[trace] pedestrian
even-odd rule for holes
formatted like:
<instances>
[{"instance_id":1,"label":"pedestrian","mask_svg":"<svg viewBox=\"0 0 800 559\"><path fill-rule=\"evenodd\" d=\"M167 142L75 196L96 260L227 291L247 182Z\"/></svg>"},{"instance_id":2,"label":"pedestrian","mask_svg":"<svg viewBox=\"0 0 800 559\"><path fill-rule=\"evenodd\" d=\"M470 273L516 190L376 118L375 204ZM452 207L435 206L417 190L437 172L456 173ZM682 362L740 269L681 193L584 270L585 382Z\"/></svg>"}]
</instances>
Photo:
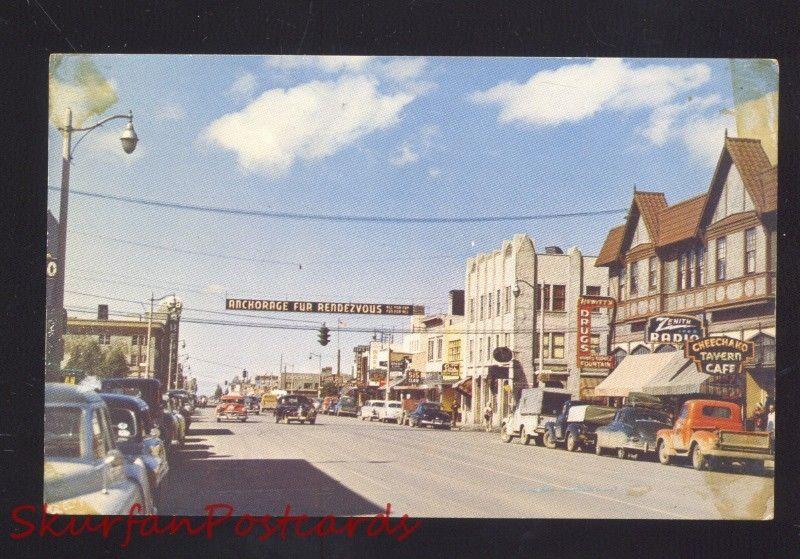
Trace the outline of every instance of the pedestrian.
<instances>
[{"instance_id":1,"label":"pedestrian","mask_svg":"<svg viewBox=\"0 0 800 559\"><path fill-rule=\"evenodd\" d=\"M487 401L484 409L483 416L485 421L486 427L486 431L490 433L492 426L492 422L493 410L489 401Z\"/></svg>"},{"instance_id":2,"label":"pedestrian","mask_svg":"<svg viewBox=\"0 0 800 559\"><path fill-rule=\"evenodd\" d=\"M754 429L757 431L761 431L765 430L766 424L766 414L764 409L761 403L758 403L755 408L753 412L752 418L754 425Z\"/></svg>"},{"instance_id":3,"label":"pedestrian","mask_svg":"<svg viewBox=\"0 0 800 559\"><path fill-rule=\"evenodd\" d=\"M457 423L458 419L459 406L457 402L458 401L454 401L451 407L452 409L452 418L453 416L452 423L453 427L455 427Z\"/></svg>"},{"instance_id":4,"label":"pedestrian","mask_svg":"<svg viewBox=\"0 0 800 559\"><path fill-rule=\"evenodd\" d=\"M775 432L775 405L770 403L768 410L766 428L771 434L773 437Z\"/></svg>"}]
</instances>

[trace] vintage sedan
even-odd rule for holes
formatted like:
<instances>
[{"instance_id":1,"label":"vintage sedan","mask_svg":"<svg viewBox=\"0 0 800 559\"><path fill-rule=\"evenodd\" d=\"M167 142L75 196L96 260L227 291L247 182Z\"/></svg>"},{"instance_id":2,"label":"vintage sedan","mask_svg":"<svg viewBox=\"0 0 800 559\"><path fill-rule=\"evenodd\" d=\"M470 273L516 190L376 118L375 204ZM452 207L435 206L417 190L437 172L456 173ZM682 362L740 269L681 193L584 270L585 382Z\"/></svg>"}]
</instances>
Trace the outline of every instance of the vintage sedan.
<instances>
[{"instance_id":1,"label":"vintage sedan","mask_svg":"<svg viewBox=\"0 0 800 559\"><path fill-rule=\"evenodd\" d=\"M597 428L595 432L596 439L595 446L595 453L600 455L607 451L614 451L618 457L623 459L629 456L636 458L642 457L648 454L655 454L657 441L657 434L659 430L672 427L669 416L663 410L648 406L624 406L616 412L615 416L611 423Z\"/></svg>"},{"instance_id":2,"label":"vintage sedan","mask_svg":"<svg viewBox=\"0 0 800 559\"><path fill-rule=\"evenodd\" d=\"M161 485L169 470L165 446L160 438L160 430L153 424L148 404L139 398L117 394L100 394L108 408L111 421L112 432L116 432L116 445L123 453L129 462L140 461L146 466L152 493L157 502L160 491Z\"/></svg>"},{"instance_id":3,"label":"vintage sedan","mask_svg":"<svg viewBox=\"0 0 800 559\"><path fill-rule=\"evenodd\" d=\"M287 395L279 397L275 411L275 419L276 423L282 421L287 424L291 421L297 421L301 423L307 423L314 424L316 419L316 410L312 402L308 397L301 395Z\"/></svg>"},{"instance_id":4,"label":"vintage sedan","mask_svg":"<svg viewBox=\"0 0 800 559\"><path fill-rule=\"evenodd\" d=\"M216 417L216 421L220 423L223 419L230 420L237 420L242 422L246 422L248 417L248 413L243 396L236 394L229 394L221 397L220 402L215 411Z\"/></svg>"},{"instance_id":5,"label":"vintage sedan","mask_svg":"<svg viewBox=\"0 0 800 559\"><path fill-rule=\"evenodd\" d=\"M53 514L108 515L127 515L136 502L141 506L139 514L156 514L144 464L127 462L123 454L115 445L107 406L98 393L93 390L60 383L46 383L45 391L44 438L44 500L47 512Z\"/></svg>"},{"instance_id":6,"label":"vintage sedan","mask_svg":"<svg viewBox=\"0 0 800 559\"><path fill-rule=\"evenodd\" d=\"M421 427L430 426L434 428L439 428L450 429L452 422L451 415L443 410L440 403L432 402L422 402L417 407L408 417L408 424L413 427Z\"/></svg>"}]
</instances>

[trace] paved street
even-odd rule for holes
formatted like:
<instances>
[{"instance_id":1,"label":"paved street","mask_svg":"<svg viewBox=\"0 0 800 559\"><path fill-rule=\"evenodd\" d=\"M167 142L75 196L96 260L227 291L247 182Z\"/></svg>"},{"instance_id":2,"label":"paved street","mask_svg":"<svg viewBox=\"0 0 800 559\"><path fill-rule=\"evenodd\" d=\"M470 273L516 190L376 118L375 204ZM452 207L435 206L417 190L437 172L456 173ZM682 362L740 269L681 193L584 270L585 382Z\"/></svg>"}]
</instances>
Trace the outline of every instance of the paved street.
<instances>
[{"instance_id":1,"label":"paved street","mask_svg":"<svg viewBox=\"0 0 800 559\"><path fill-rule=\"evenodd\" d=\"M276 424L271 415L249 417L248 422L215 422L211 408L205 408L194 419L184 448L175 454L160 513L202 515L207 503L230 503L238 514L281 514L288 502L294 513L315 516L375 515L391 502L393 516L406 513L413 517L572 518L761 519L772 512L773 479L737 473L699 472L686 465L661 466L657 461L621 460L617 458L501 442L498 435L472 431L444 431L366 422L351 418L320 416L316 425Z\"/></svg>"}]
</instances>

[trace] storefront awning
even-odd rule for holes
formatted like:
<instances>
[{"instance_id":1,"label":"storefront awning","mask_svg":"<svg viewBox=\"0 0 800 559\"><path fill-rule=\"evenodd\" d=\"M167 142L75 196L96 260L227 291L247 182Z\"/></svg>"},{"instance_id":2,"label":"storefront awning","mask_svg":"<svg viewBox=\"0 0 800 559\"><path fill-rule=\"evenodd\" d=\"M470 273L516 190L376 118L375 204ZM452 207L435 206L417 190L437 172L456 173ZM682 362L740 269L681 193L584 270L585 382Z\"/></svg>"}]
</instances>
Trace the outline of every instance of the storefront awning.
<instances>
[{"instance_id":1,"label":"storefront awning","mask_svg":"<svg viewBox=\"0 0 800 559\"><path fill-rule=\"evenodd\" d=\"M472 390L472 377L468 376L453 384L453 388L459 391L468 396L471 396Z\"/></svg>"},{"instance_id":2,"label":"storefront awning","mask_svg":"<svg viewBox=\"0 0 800 559\"><path fill-rule=\"evenodd\" d=\"M705 392L702 387L703 383L711 377L707 374L699 372L695 363L690 359L684 357L684 362L677 371L670 369L665 369L654 378L647 385L642 388L642 392L649 394L660 396L681 395L697 394Z\"/></svg>"},{"instance_id":3,"label":"storefront awning","mask_svg":"<svg viewBox=\"0 0 800 559\"><path fill-rule=\"evenodd\" d=\"M599 384L594 389L594 395L609 397L627 397L630 392L644 392L643 388L648 385L657 377L663 375L670 378L678 374L683 368L687 360L680 352L669 352L638 355L630 355L624 358L617 368Z\"/></svg>"}]
</instances>

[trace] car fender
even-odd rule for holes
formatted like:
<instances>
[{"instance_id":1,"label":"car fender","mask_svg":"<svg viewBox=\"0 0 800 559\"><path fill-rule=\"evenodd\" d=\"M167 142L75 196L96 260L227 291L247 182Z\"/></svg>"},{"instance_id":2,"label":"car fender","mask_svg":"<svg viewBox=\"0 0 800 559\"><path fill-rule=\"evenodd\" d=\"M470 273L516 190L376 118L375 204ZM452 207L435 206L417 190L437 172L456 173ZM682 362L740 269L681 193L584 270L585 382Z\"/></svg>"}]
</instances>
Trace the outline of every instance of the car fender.
<instances>
[{"instance_id":1,"label":"car fender","mask_svg":"<svg viewBox=\"0 0 800 559\"><path fill-rule=\"evenodd\" d=\"M672 429L663 429L656 432L656 446L662 444L669 452L674 454L675 452L672 439Z\"/></svg>"},{"instance_id":2,"label":"car fender","mask_svg":"<svg viewBox=\"0 0 800 559\"><path fill-rule=\"evenodd\" d=\"M697 431L692 434L690 445L690 449L692 444L697 444L705 455L706 454L714 449L718 437L716 433L712 431Z\"/></svg>"}]
</instances>

